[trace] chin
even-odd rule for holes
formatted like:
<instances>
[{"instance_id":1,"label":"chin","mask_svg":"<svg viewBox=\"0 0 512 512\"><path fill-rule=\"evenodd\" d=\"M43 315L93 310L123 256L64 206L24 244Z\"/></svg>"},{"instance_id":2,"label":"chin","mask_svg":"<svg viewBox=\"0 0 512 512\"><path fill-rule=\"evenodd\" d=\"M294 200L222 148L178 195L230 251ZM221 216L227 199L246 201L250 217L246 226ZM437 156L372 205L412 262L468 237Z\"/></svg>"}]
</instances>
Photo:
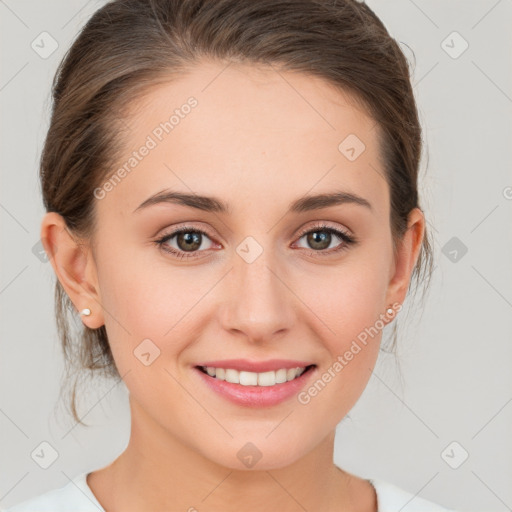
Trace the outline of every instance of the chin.
<instances>
[{"instance_id":1,"label":"chin","mask_svg":"<svg viewBox=\"0 0 512 512\"><path fill-rule=\"evenodd\" d=\"M226 443L221 443L215 447L211 446L201 451L205 457L217 464L233 470L254 471L274 470L284 468L296 462L307 454L308 444L305 439L299 439L293 436L280 435L271 440L272 434L268 437L268 430L260 435L238 436ZM310 450L314 448L312 443ZM287 438L287 442L282 441Z\"/></svg>"}]
</instances>

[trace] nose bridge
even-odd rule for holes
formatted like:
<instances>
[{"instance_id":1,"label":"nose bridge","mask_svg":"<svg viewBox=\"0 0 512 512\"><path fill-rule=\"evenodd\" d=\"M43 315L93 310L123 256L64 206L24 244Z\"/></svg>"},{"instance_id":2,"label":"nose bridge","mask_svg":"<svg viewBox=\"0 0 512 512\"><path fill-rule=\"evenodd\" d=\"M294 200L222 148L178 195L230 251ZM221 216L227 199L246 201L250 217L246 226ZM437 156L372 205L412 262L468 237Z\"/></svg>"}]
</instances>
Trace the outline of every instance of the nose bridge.
<instances>
[{"instance_id":1,"label":"nose bridge","mask_svg":"<svg viewBox=\"0 0 512 512\"><path fill-rule=\"evenodd\" d=\"M251 340L263 340L282 330L290 328L293 317L293 310L290 303L290 293L282 281L285 276L280 276L279 265L271 247L265 247L252 237L247 237L236 249L231 277L232 282L231 293L228 299L228 313L225 318L225 329L241 331Z\"/></svg>"}]
</instances>

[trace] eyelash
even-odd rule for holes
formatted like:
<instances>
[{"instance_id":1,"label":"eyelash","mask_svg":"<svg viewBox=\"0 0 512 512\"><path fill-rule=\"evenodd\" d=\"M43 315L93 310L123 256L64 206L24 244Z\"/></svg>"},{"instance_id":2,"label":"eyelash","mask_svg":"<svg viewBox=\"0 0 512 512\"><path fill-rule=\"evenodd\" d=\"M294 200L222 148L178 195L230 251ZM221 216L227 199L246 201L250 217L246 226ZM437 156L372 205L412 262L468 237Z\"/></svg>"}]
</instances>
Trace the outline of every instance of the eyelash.
<instances>
[{"instance_id":1,"label":"eyelash","mask_svg":"<svg viewBox=\"0 0 512 512\"><path fill-rule=\"evenodd\" d=\"M322 257L327 256L346 250L352 245L358 242L356 238L341 230L322 224L320 224L301 232L298 238L299 239L308 234L314 232L324 231L335 235L344 242L339 247L328 250L306 250L310 254L319 255ZM180 259L190 259L200 257L196 255L199 251L188 253L184 251L179 251L164 245L165 243L180 233L189 232L199 233L208 237L211 238L209 234L200 229L188 226L185 226L165 235L154 242L163 250Z\"/></svg>"}]
</instances>

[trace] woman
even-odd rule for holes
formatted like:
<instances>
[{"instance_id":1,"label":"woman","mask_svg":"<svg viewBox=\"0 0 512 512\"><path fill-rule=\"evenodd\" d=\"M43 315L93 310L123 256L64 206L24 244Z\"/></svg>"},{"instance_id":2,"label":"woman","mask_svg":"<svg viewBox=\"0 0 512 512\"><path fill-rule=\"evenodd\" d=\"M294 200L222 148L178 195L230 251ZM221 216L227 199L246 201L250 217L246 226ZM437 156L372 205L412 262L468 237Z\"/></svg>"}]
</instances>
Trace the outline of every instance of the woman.
<instances>
[{"instance_id":1,"label":"woman","mask_svg":"<svg viewBox=\"0 0 512 512\"><path fill-rule=\"evenodd\" d=\"M447 510L382 480L359 477L333 464L334 430L361 396L377 359L383 328L396 319L414 277L419 283L428 279L431 252L417 189L421 134L407 63L398 46L369 7L356 1L270 0L114 0L97 11L79 35L58 70L53 88L54 108L41 160L41 181L46 212L40 234L56 275L57 322L68 362L123 379L130 393L131 433L127 449L109 465L78 476L67 485L9 509L13 512L41 510L170 511L220 510L341 511ZM81 360L72 360L68 311L77 311L85 326L79 343ZM80 423L73 398L72 412Z\"/></svg>"}]
</instances>

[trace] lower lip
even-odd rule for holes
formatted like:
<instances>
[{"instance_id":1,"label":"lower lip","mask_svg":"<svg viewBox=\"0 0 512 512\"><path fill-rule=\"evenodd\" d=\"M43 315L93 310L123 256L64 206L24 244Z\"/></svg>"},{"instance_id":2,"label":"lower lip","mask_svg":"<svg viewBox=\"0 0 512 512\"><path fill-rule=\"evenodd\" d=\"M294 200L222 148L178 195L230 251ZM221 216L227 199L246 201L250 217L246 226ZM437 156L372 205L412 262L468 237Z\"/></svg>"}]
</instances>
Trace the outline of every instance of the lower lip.
<instances>
[{"instance_id":1,"label":"lower lip","mask_svg":"<svg viewBox=\"0 0 512 512\"><path fill-rule=\"evenodd\" d=\"M276 405L285 401L298 393L304 386L311 376L315 373L316 367L312 367L300 376L290 381L270 386L245 386L240 384L236 384L214 378L203 372L197 368L194 369L206 384L211 389L232 402L239 405L251 407L264 407Z\"/></svg>"}]
</instances>

